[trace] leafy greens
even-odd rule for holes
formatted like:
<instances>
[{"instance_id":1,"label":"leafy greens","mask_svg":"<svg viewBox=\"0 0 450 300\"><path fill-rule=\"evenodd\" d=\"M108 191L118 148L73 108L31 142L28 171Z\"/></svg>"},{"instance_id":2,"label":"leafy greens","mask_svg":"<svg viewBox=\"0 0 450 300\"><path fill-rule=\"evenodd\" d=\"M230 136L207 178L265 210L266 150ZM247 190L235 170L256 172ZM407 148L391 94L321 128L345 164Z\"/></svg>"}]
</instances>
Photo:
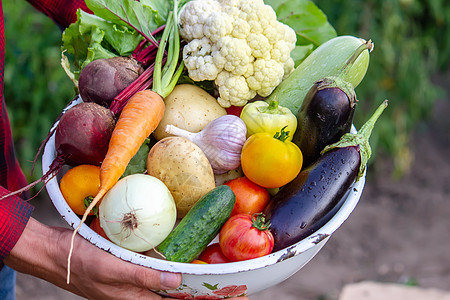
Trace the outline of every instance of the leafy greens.
<instances>
[{"instance_id":1,"label":"leafy greens","mask_svg":"<svg viewBox=\"0 0 450 300\"><path fill-rule=\"evenodd\" d=\"M154 43L154 38L151 33L159 27L165 24L173 1L159 0L125 0L121 1L113 0L86 0L87 6L95 15L79 10L77 14L77 21L69 26L63 33L62 58L62 66L77 88L79 74L83 67L95 59L130 55L144 38ZM336 36L336 31L328 21L326 15L310 0L265 0L265 3L273 7L279 20L294 29L297 35L296 47L291 53L296 66L322 43ZM180 8L184 3L190 0L180 1Z\"/></svg>"},{"instance_id":2,"label":"leafy greens","mask_svg":"<svg viewBox=\"0 0 450 300\"><path fill-rule=\"evenodd\" d=\"M314 2L310 0L265 0L264 2L269 5L275 10L278 20L294 29L297 35L296 47L291 53L291 57L295 60L295 67L302 61L316 48L321 44L337 35L336 31L328 21L327 17L320 8L318 8Z\"/></svg>"},{"instance_id":3,"label":"leafy greens","mask_svg":"<svg viewBox=\"0 0 450 300\"><path fill-rule=\"evenodd\" d=\"M141 1L127 0L122 1L108 0L85 0L88 7L95 15L79 10L77 12L77 21L69 26L64 32L62 39L63 43L62 48L62 65L67 74L77 86L78 79L80 71L90 62L96 59L130 55L143 39L153 40L152 31L165 24L168 14L171 1L155 0L145 0Z\"/></svg>"}]
</instances>

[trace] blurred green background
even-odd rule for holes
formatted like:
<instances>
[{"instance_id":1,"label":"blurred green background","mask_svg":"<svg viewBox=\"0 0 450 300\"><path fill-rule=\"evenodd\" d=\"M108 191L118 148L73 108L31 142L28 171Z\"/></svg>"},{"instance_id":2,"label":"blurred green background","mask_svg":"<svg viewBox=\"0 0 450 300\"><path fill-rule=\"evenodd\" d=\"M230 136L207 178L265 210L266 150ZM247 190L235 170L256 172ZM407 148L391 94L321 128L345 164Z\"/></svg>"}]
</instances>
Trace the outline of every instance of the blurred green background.
<instances>
[{"instance_id":1,"label":"blurred green background","mask_svg":"<svg viewBox=\"0 0 450 300\"><path fill-rule=\"evenodd\" d=\"M65 74L60 64L61 31L55 23L43 14L34 9L27 1L3 1L5 25L5 41L6 45L5 62L5 85L4 94L12 129L19 161L26 175L31 181L38 178L42 175L40 157L32 175L31 174L33 160L42 142L46 137L54 121L65 106L75 95L72 82Z\"/></svg>"},{"instance_id":2,"label":"blurred green background","mask_svg":"<svg viewBox=\"0 0 450 300\"><path fill-rule=\"evenodd\" d=\"M339 35L349 34L372 40L375 45L366 77L356 90L359 101L354 123L358 129L370 115L374 108L385 99L389 99L389 106L377 124L370 141L374 152L371 162L375 160L374 156L383 154L391 157L394 166L393 177L399 177L409 170L413 157L410 140L412 130L425 123L432 111L434 102L438 99L449 98L432 81L432 76L447 71L450 63L450 6L448 0L379 0L359 1L317 0L316 3L328 17L329 21L336 29Z\"/></svg>"},{"instance_id":3,"label":"blurred green background","mask_svg":"<svg viewBox=\"0 0 450 300\"><path fill-rule=\"evenodd\" d=\"M359 101L355 122L357 129L384 99L389 99L390 105L378 123L371 139L372 148L376 156L382 155L392 160L395 167L392 175L397 177L407 172L412 162L410 139L412 130L425 123L437 98L445 98L442 90L436 87L431 80L432 76L448 69L450 54L450 6L443 0L423 1L409 0L380 0L358 1L316 0L315 2L326 14L339 35L348 34L371 40L375 43L368 72L364 80L356 90ZM5 96L12 125L16 148L22 167L30 180L39 178L41 174L40 165L31 173L32 162L41 144L60 111L74 96L73 86L60 65L61 31L49 18L38 12L25 1L4 1L6 43Z\"/></svg>"}]
</instances>

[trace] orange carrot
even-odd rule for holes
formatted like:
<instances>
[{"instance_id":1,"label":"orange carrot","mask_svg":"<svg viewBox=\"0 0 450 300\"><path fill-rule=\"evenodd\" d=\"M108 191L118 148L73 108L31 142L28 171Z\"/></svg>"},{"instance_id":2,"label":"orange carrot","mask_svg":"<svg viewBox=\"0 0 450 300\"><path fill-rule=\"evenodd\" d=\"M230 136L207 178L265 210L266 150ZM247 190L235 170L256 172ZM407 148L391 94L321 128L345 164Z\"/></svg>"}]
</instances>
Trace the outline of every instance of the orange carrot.
<instances>
[{"instance_id":1,"label":"orange carrot","mask_svg":"<svg viewBox=\"0 0 450 300\"><path fill-rule=\"evenodd\" d=\"M158 94L150 90L144 90L133 95L123 110L112 134L109 145L108 151L101 166L101 172L100 176L101 186L100 194L105 193L113 186L123 173L132 157L136 154L140 147L148 136L154 131L162 119L165 109L165 105L162 97Z\"/></svg>"},{"instance_id":2,"label":"orange carrot","mask_svg":"<svg viewBox=\"0 0 450 300\"><path fill-rule=\"evenodd\" d=\"M128 101L124 107L116 124L110 140L109 147L105 158L102 163L100 171L100 190L88 207L72 236L68 259L67 280L68 284L70 281L70 261L73 249L73 245L76 234L81 226L86 220L89 213L102 198L113 186L118 180L125 170L128 164L132 158L137 152L144 141L156 128L160 122L163 116L165 108L164 99L173 89L182 73L184 66L183 60L178 64L180 45L180 39L178 29L178 0L173 1L174 8L169 13L165 28L162 35L155 60L155 67L153 75L153 85L152 90L146 90L135 93ZM166 61L166 65L162 68L163 57L168 39L170 42Z\"/></svg>"},{"instance_id":3,"label":"orange carrot","mask_svg":"<svg viewBox=\"0 0 450 300\"><path fill-rule=\"evenodd\" d=\"M162 119L165 109L165 105L162 97L156 92L149 90L144 90L133 95L123 109L112 134L106 156L102 163L100 171L100 189L98 193L86 210L78 226L73 233L68 260L67 284L70 280L70 259L72 254L74 237L92 209L112 187L120 178L132 158L137 152L145 140L156 128Z\"/></svg>"}]
</instances>

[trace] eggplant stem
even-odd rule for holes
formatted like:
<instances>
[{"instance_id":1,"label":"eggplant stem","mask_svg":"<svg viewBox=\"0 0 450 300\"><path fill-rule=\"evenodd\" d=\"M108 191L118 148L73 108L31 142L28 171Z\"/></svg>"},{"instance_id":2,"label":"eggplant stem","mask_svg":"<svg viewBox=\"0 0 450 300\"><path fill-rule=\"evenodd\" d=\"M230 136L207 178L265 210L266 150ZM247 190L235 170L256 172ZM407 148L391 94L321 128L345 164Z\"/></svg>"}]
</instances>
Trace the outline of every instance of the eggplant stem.
<instances>
[{"instance_id":1,"label":"eggplant stem","mask_svg":"<svg viewBox=\"0 0 450 300\"><path fill-rule=\"evenodd\" d=\"M361 178L365 171L367 163L370 158L371 154L371 148L369 143L369 139L372 131L376 122L384 110L388 105L388 100L384 100L382 104L380 105L375 112L369 119L360 129L356 134L348 133L343 135L339 141L333 144L327 146L320 152L323 154L335 148L353 147L358 146L361 157L361 162L357 179L355 180L357 181Z\"/></svg>"},{"instance_id":2,"label":"eggplant stem","mask_svg":"<svg viewBox=\"0 0 450 300\"><path fill-rule=\"evenodd\" d=\"M387 106L388 104L388 100L384 100L384 102L379 106L375 112L366 123L362 126L361 127L358 133L359 134L367 139L369 139L369 135L370 136L376 122L381 115L384 110Z\"/></svg>"}]
</instances>

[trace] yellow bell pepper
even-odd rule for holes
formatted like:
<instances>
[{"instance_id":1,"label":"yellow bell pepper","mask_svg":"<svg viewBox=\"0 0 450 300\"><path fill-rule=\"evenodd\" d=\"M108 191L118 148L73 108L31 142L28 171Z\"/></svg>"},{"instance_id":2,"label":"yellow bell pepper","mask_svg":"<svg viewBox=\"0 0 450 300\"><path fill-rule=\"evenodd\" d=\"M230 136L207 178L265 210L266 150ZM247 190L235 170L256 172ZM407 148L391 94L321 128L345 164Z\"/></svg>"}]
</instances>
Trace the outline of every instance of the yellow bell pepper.
<instances>
[{"instance_id":1,"label":"yellow bell pepper","mask_svg":"<svg viewBox=\"0 0 450 300\"><path fill-rule=\"evenodd\" d=\"M278 105L278 101L274 100L269 103L262 101L257 101L246 104L241 112L240 117L245 123L247 127L247 137L260 132L266 132L273 136L283 128L289 133L288 141L291 140L297 128L297 118L289 109Z\"/></svg>"}]
</instances>

